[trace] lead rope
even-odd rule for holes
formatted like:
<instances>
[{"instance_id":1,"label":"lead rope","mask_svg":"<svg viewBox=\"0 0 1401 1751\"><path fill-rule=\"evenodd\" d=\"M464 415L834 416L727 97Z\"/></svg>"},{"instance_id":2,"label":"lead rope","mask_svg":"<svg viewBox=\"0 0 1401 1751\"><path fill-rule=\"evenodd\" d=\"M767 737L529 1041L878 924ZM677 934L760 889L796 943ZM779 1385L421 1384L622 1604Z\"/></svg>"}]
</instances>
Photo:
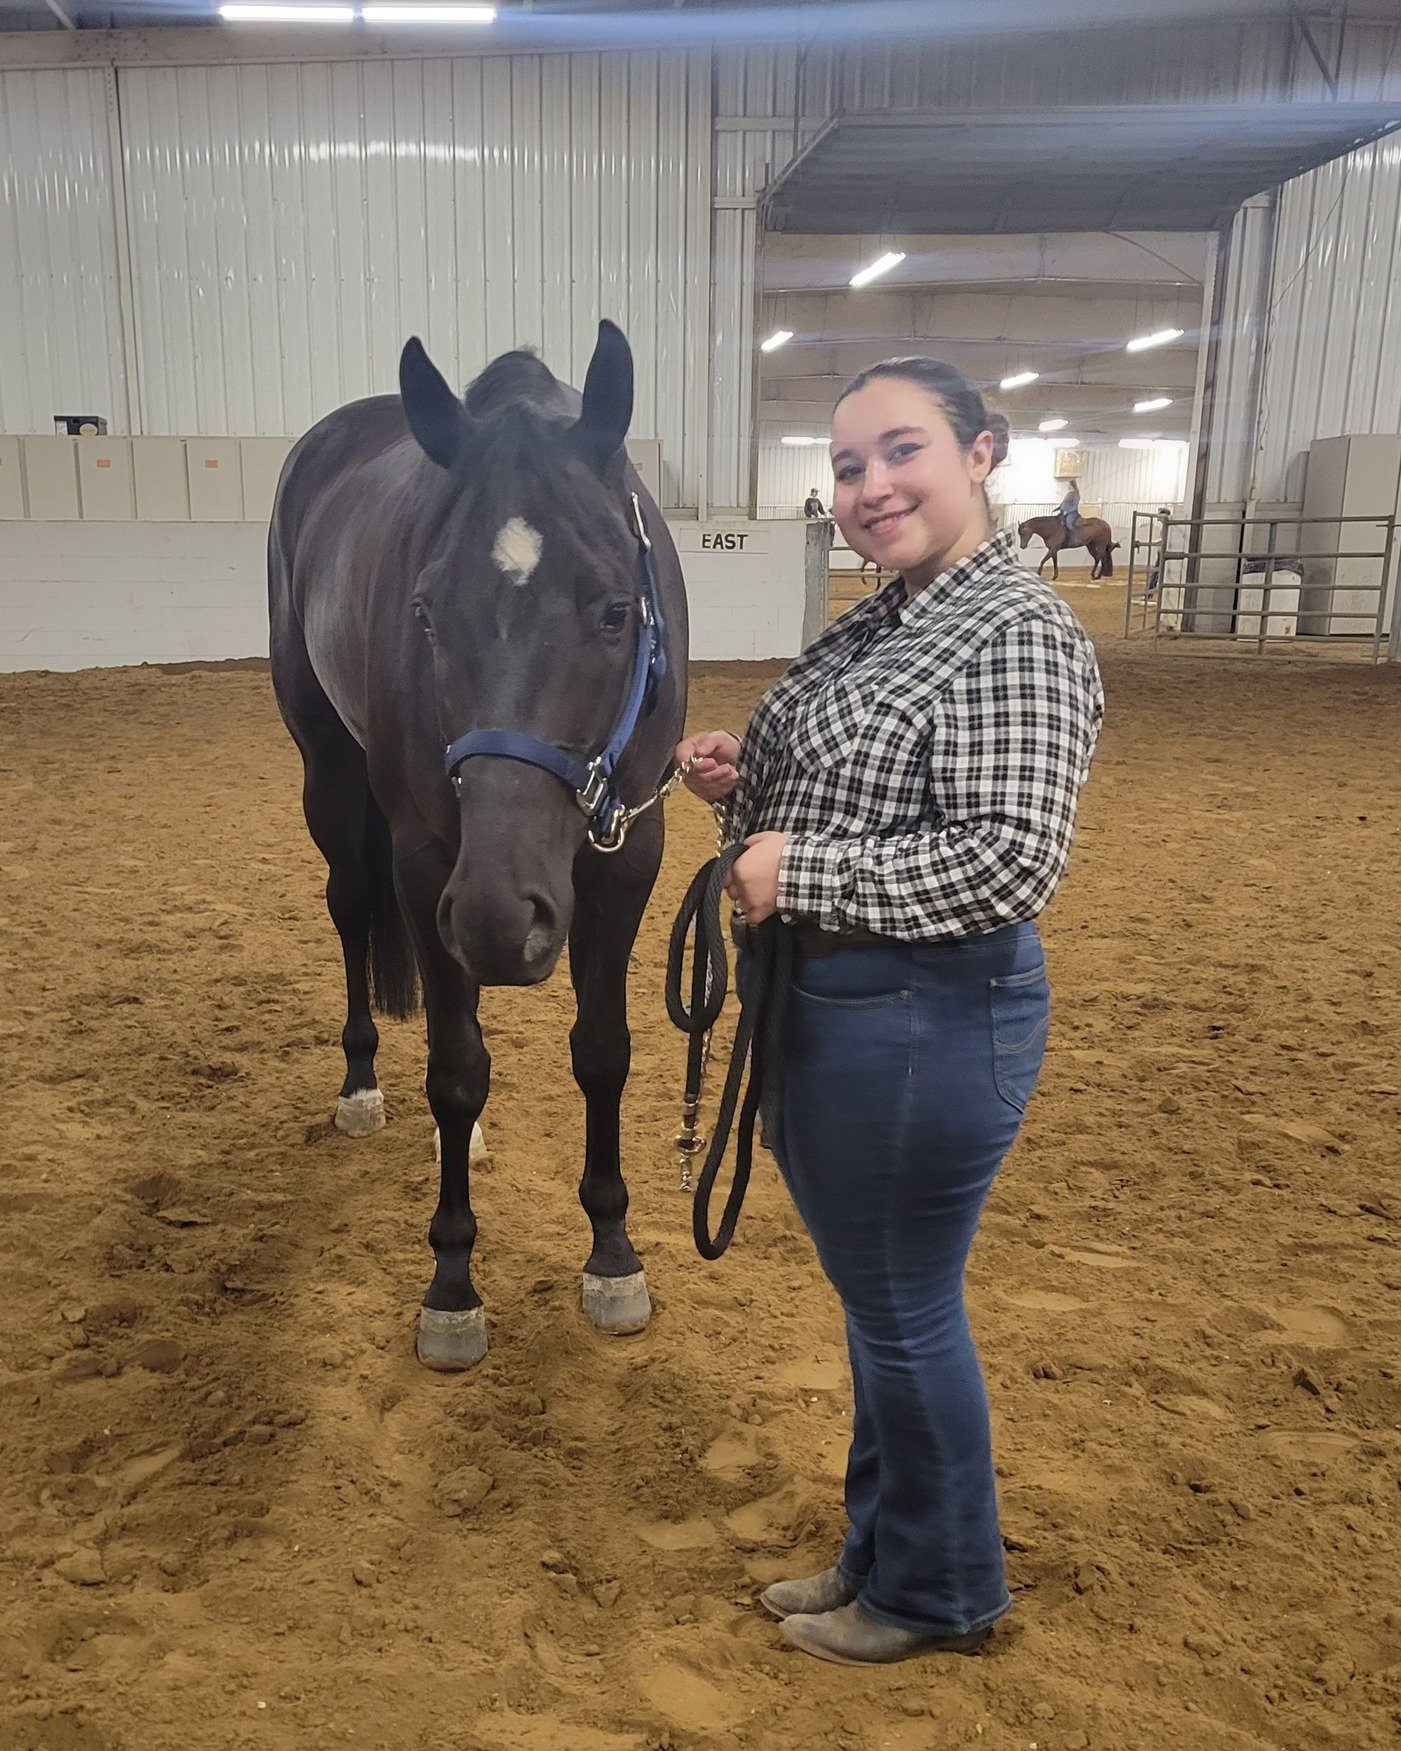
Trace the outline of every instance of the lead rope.
<instances>
[{"instance_id":1,"label":"lead rope","mask_svg":"<svg viewBox=\"0 0 1401 1751\"><path fill-rule=\"evenodd\" d=\"M794 931L775 914L757 926L746 926L750 968L712 1138L694 1187L692 1221L696 1249L707 1260L719 1259L731 1244L751 1174L755 1121L761 1117L763 1141L771 1150L779 1147L781 1119L781 1029L793 973ZM720 899L727 876L745 847L741 843L725 848L696 873L678 911L669 940L665 990L668 1015L688 1041L682 1131L677 1140L684 1189L689 1189L691 1158L705 1146L696 1128L712 1029L722 1010L729 985L728 961L720 918ZM726 1154L737 1108L739 1121L733 1176L718 1229L710 1231L710 1206L713 1189ZM689 1008L683 999L682 988L688 935L691 939L691 988ZM740 1099L746 1068L749 1080Z\"/></svg>"}]
</instances>

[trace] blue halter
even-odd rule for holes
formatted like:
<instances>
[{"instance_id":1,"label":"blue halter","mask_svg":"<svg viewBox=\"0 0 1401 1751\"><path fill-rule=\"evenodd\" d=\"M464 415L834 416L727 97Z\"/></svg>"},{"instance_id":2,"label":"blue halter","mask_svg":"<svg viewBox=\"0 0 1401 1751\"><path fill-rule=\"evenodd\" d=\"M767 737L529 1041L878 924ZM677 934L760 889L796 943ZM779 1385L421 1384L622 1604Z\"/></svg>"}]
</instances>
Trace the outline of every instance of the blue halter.
<instances>
[{"instance_id":1,"label":"blue halter","mask_svg":"<svg viewBox=\"0 0 1401 1751\"><path fill-rule=\"evenodd\" d=\"M492 729L471 731L448 744L443 758L447 777L456 783L458 766L469 757L488 756L512 759L550 771L574 792L576 803L587 819L590 841L605 849L616 849L626 807L615 790L613 772L641 717L649 682L662 679L666 672L664 630L651 540L647 534L638 495L630 492L634 528L639 544L639 625L630 687L625 707L606 746L592 761L521 731Z\"/></svg>"}]
</instances>

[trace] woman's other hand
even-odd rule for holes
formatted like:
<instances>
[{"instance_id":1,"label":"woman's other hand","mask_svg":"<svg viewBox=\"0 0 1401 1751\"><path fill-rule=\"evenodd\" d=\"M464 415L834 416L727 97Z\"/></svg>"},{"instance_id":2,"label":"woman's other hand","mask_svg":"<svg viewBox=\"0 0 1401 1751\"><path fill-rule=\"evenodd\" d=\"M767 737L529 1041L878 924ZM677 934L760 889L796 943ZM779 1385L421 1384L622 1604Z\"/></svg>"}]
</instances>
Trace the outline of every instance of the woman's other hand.
<instances>
[{"instance_id":1,"label":"woman's other hand","mask_svg":"<svg viewBox=\"0 0 1401 1751\"><path fill-rule=\"evenodd\" d=\"M726 888L738 911L747 923L755 926L776 912L781 858L789 835L783 832L765 831L750 835L744 840L745 850L732 867Z\"/></svg>"},{"instance_id":2,"label":"woman's other hand","mask_svg":"<svg viewBox=\"0 0 1401 1751\"><path fill-rule=\"evenodd\" d=\"M674 760L678 767L694 761L683 781L686 788L705 802L716 803L728 797L738 783L739 740L728 732L717 729L683 740L675 747Z\"/></svg>"}]
</instances>

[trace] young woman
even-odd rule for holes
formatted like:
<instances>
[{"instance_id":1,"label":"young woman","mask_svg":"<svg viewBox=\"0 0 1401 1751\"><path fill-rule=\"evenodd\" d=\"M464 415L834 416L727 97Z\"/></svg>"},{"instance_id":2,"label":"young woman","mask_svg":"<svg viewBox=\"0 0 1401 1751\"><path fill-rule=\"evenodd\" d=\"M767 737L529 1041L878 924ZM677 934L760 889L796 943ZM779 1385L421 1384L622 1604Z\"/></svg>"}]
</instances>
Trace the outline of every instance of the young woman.
<instances>
[{"instance_id":1,"label":"young woman","mask_svg":"<svg viewBox=\"0 0 1401 1751\"><path fill-rule=\"evenodd\" d=\"M851 1527L836 1565L813 1578L776 1582L761 1596L791 1643L826 1659L859 1665L978 1646L1011 1604L1005 1582L985 1391L963 1304L963 1270L985 1198L1038 1078L1047 1033L1048 986L1035 920L1061 876L1104 704L1092 648L1069 609L1017 561L1013 537L994 533L983 483L1006 452L1006 430L957 370L929 359L900 359L863 371L838 401L833 420L834 517L851 548L900 576L831 625L758 704L744 740L717 730L681 742L677 760L697 759L686 782L705 801L725 801L731 834L749 847L732 869L730 896L751 924L779 911L798 927L798 962L786 1022L781 1170L844 1308L856 1403L844 1499Z\"/></svg>"}]
</instances>

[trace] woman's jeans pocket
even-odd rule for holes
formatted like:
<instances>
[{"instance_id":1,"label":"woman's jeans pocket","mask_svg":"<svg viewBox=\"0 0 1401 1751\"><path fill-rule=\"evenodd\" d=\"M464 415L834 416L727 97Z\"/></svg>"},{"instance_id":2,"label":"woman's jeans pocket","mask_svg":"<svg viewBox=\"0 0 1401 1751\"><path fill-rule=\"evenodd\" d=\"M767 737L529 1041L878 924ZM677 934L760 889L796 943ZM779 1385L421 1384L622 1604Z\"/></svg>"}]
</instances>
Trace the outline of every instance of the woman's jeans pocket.
<instances>
[{"instance_id":1,"label":"woman's jeans pocket","mask_svg":"<svg viewBox=\"0 0 1401 1751\"><path fill-rule=\"evenodd\" d=\"M818 1008L856 1010L893 1005L910 1005L911 967L909 951L899 945L842 949L824 956L798 955L793 973L794 997Z\"/></svg>"},{"instance_id":2,"label":"woman's jeans pocket","mask_svg":"<svg viewBox=\"0 0 1401 1751\"><path fill-rule=\"evenodd\" d=\"M991 979L989 986L995 1086L1002 1098L1019 1113L1023 1113L1037 1084L1047 1043L1049 1023L1049 986L1044 965L1038 968Z\"/></svg>"}]
</instances>

